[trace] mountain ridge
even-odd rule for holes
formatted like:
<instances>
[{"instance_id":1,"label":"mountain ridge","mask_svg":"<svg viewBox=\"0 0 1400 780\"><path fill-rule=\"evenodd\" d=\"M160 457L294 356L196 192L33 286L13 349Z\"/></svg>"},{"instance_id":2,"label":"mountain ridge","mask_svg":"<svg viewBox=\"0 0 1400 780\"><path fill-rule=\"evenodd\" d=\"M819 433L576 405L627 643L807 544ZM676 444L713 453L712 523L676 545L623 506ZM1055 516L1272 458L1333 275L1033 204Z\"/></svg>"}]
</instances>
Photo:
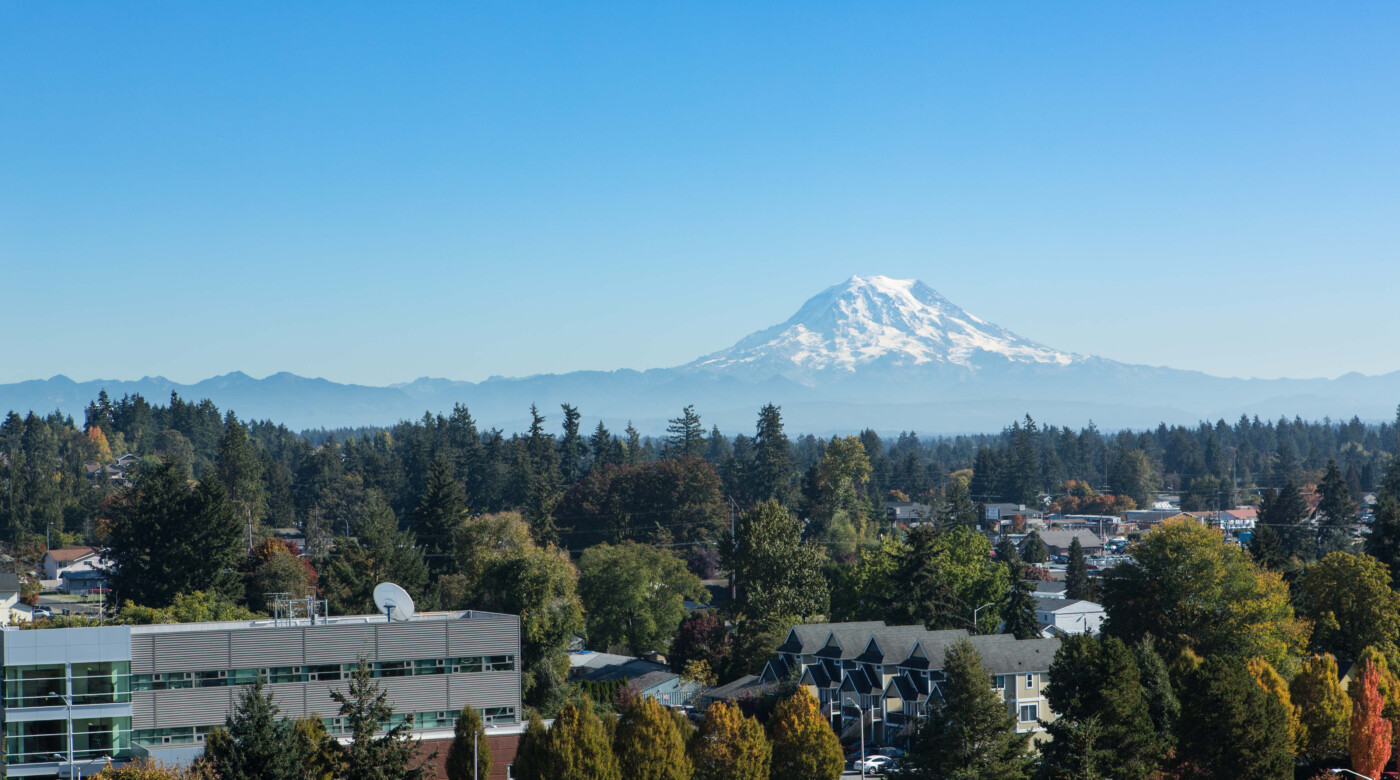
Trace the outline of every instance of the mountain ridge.
<instances>
[{"instance_id":1,"label":"mountain ridge","mask_svg":"<svg viewBox=\"0 0 1400 780\"><path fill-rule=\"evenodd\" d=\"M781 404L790 429L813 433L848 432L868 427L883 431L914 430L926 433L992 432L1026 413L1056 424L1082 425L1092 419L1102 425L1133 428L1252 415L1391 419L1400 396L1400 371L1374 376L1351 372L1335 379L1237 379L1172 368L1128 363L1056 349L1019 335L965 311L922 282L878 276L854 276L811 297L790 318L685 364L668 368L591 370L467 382L426 376L386 386L349 384L282 371L258 379L236 370L187 385L152 375L138 380L74 380L64 375L0 385L0 410L46 412L57 409L81 419L85 405L104 389L113 397L136 392L157 403L174 391L189 399L207 399L248 419L271 419L296 429L386 425L465 404L482 424L516 431L528 425L528 407L535 402L548 414L566 402L614 428L633 422L643 432L658 433L686 404L694 404L706 421L732 431L750 429L759 405Z\"/></svg>"}]
</instances>

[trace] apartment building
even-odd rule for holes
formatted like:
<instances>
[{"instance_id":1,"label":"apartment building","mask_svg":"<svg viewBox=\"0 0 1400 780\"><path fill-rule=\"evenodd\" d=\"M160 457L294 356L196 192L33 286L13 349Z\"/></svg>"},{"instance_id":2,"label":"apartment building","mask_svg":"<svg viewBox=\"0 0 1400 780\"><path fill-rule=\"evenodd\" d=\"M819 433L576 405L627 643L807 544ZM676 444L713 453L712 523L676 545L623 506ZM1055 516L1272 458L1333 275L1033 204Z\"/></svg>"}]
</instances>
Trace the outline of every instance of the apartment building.
<instances>
[{"instance_id":1,"label":"apartment building","mask_svg":"<svg viewBox=\"0 0 1400 780\"><path fill-rule=\"evenodd\" d=\"M983 665L1017 721L1018 732L1037 734L1045 732L1039 721L1055 720L1043 694L1050 665L1061 643L1058 639L1018 640L1006 634L971 636L964 630L929 631L921 625L891 626L877 621L841 624L807 624L793 627L759 677L767 685L794 677L816 697L838 735L854 734L858 723L864 726L867 743L883 744L895 741L910 723L927 713L930 699L940 697L946 651L957 640L967 638L981 654Z\"/></svg>"},{"instance_id":2,"label":"apartment building","mask_svg":"<svg viewBox=\"0 0 1400 780\"><path fill-rule=\"evenodd\" d=\"M93 774L109 760L119 763L143 755L168 763L185 763L202 753L205 735L232 712L242 685L262 679L285 717L319 716L335 736L347 733L330 692L346 690L351 672L363 657L368 663L401 722L411 717L414 734L425 741L450 738L457 714L469 703L482 713L490 737L520 733L520 628L518 616L470 611L420 614L407 621L389 621L377 615L159 625L0 631L5 683L4 717L6 775L14 777L79 777Z\"/></svg>"}]
</instances>

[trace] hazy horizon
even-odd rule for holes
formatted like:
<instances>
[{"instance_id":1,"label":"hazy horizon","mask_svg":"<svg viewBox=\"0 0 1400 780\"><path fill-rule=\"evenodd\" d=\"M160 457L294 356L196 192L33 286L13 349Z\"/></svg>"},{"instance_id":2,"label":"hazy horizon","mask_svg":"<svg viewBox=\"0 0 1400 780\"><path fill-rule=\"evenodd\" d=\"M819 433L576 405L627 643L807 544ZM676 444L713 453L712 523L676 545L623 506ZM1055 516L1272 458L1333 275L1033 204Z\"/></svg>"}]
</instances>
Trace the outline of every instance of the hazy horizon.
<instances>
[{"instance_id":1,"label":"hazy horizon","mask_svg":"<svg viewBox=\"0 0 1400 780\"><path fill-rule=\"evenodd\" d=\"M49 377L133 379L150 374L186 384L237 370L259 377L282 371L377 387L429 376L461 380L680 365L787 318L811 295L856 273L920 279L969 312L1057 350L1230 377L1329 377L1399 371L1400 293L1400 150L1388 138L1400 115L1400 62L1393 55L1400 15L1386 3L1032 7L894 5L821 7L745 3L686 8L594 4L468 8L447 4L347 8L332 3L112 6L18 2L0 6L0 89L13 120L0 125L0 159L8 186L0 190L0 384Z\"/></svg>"}]
</instances>

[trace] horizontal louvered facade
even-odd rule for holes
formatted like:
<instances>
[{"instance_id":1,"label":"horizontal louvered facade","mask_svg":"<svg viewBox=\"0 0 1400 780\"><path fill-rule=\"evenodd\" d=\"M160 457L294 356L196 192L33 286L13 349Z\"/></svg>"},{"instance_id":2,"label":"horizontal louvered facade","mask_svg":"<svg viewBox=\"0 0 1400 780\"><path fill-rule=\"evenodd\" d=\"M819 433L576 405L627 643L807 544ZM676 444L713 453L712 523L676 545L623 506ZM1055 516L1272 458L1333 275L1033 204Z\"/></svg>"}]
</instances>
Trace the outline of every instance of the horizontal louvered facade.
<instances>
[{"instance_id":1,"label":"horizontal louvered facade","mask_svg":"<svg viewBox=\"0 0 1400 780\"><path fill-rule=\"evenodd\" d=\"M332 693L346 691L358 662L365 661L399 717L412 715L414 727L427 733L451 728L451 719L467 705L481 710L489 726L509 726L520 723L520 624L517 616L469 612L424 615L411 621L391 622L375 617L341 618L317 625L276 625L269 621L47 630L0 634L7 676L16 692L4 709L5 721L41 723L64 717L65 709L52 690L75 692L73 715L115 718L113 732L121 740L109 754L121 759L134 749L199 748L208 728L223 724L235 707L243 685L262 678L284 718L321 717L333 733L345 734ZM42 775L53 770L52 757L12 748L6 755L6 773L12 776ZM90 693L98 680L111 686L99 694ZM104 664L100 679L91 670L97 661Z\"/></svg>"}]
</instances>

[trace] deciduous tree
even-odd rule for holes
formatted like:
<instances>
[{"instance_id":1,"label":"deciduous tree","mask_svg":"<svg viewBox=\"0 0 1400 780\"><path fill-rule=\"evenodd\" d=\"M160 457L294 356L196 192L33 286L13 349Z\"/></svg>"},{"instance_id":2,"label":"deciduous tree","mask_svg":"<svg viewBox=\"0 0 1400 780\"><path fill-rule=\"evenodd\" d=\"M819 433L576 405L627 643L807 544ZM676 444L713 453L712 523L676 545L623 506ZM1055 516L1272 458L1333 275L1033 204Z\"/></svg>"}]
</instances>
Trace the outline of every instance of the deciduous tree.
<instances>
[{"instance_id":1,"label":"deciduous tree","mask_svg":"<svg viewBox=\"0 0 1400 780\"><path fill-rule=\"evenodd\" d=\"M803 687L797 692L778 703L770 722L769 729L772 745L772 763L770 777L774 780L837 780L845 767L839 740L820 712L818 701Z\"/></svg>"},{"instance_id":2,"label":"deciduous tree","mask_svg":"<svg viewBox=\"0 0 1400 780\"><path fill-rule=\"evenodd\" d=\"M634 653L665 649L675 635L678 625L686 615L685 601L703 603L710 597L699 578L690 572L682 561L669 551L629 542L617 546L602 544L586 549L580 558L578 592L585 610L590 646L600 650L622 645Z\"/></svg>"},{"instance_id":3,"label":"deciduous tree","mask_svg":"<svg viewBox=\"0 0 1400 780\"><path fill-rule=\"evenodd\" d=\"M755 719L746 716L732 703L717 701L708 708L696 734L690 742L689 753L693 766L693 780L769 780L772 748L761 726Z\"/></svg>"},{"instance_id":4,"label":"deciduous tree","mask_svg":"<svg viewBox=\"0 0 1400 780\"><path fill-rule=\"evenodd\" d=\"M1335 658L1329 654L1306 657L1290 686L1291 701L1298 708L1301 727L1300 752L1308 760L1319 762L1339 758L1347 753L1352 705L1346 691L1341 687Z\"/></svg>"},{"instance_id":5,"label":"deciduous tree","mask_svg":"<svg viewBox=\"0 0 1400 780\"><path fill-rule=\"evenodd\" d=\"M1352 708L1349 743L1352 767L1355 771L1367 777L1378 777L1391 755L1393 725L1383 717L1384 700L1378 688L1379 675L1374 660L1368 660L1363 666L1360 674L1353 683Z\"/></svg>"},{"instance_id":6,"label":"deciduous tree","mask_svg":"<svg viewBox=\"0 0 1400 780\"><path fill-rule=\"evenodd\" d=\"M1306 569L1299 584L1298 600L1301 614L1315 622L1311 641L1316 650L1354 659L1368 646L1374 646L1388 654L1397 654L1396 638L1400 636L1400 596L1391 587L1391 574L1386 565L1367 555L1333 552Z\"/></svg>"},{"instance_id":7,"label":"deciduous tree","mask_svg":"<svg viewBox=\"0 0 1400 780\"><path fill-rule=\"evenodd\" d=\"M684 738L675 718L652 697L644 696L637 698L624 709L617 724L614 749L622 777L632 780L692 780L692 764L686 753Z\"/></svg>"}]
</instances>

